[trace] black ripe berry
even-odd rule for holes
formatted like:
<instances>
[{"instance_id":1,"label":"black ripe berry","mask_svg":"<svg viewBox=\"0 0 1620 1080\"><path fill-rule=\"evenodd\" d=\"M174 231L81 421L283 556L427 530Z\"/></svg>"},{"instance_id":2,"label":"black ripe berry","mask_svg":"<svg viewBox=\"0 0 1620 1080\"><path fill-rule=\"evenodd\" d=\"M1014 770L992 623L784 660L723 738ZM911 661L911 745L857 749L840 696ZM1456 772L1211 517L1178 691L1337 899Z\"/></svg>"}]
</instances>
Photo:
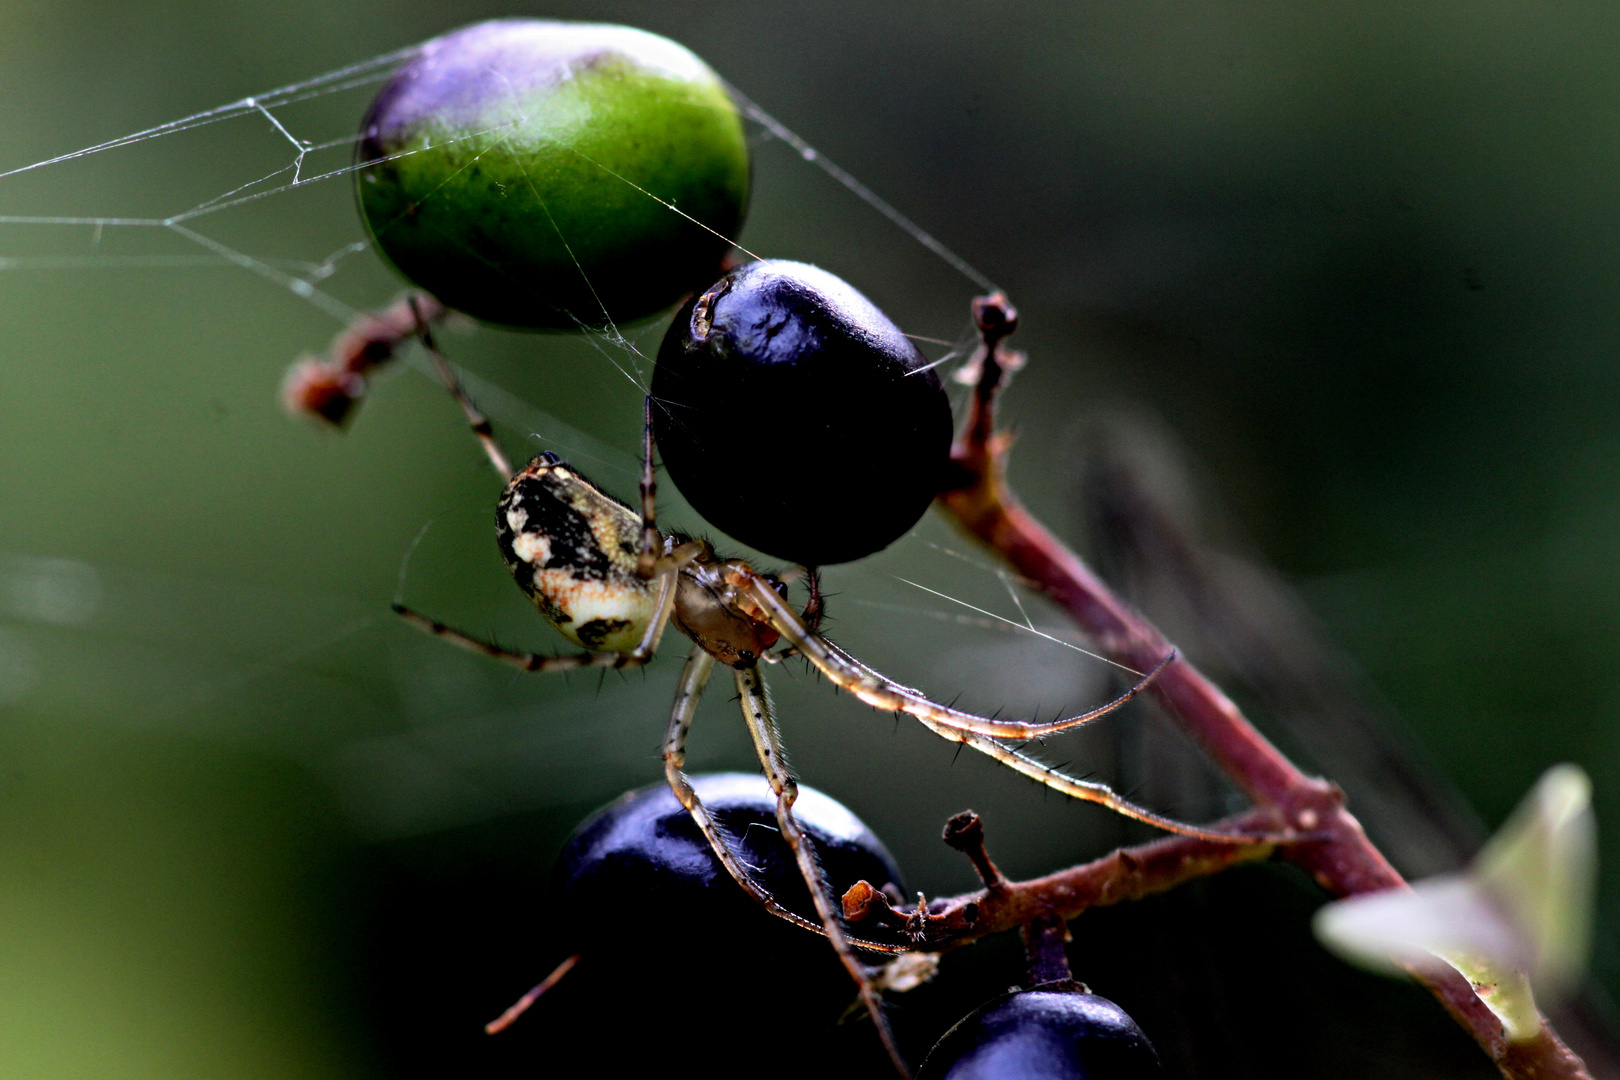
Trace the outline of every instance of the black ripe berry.
<instances>
[{"instance_id":1,"label":"black ripe berry","mask_svg":"<svg viewBox=\"0 0 1620 1080\"><path fill-rule=\"evenodd\" d=\"M736 935L738 943L763 937L804 944L831 962L833 954L823 939L766 913L726 872L691 817L666 785L632 791L594 814L576 830L563 849L554 874L553 890L581 951L590 952L598 942L631 941L642 947L654 939L674 948L684 939L701 939L709 933ZM710 815L729 836L744 865L786 908L819 922L793 856L777 829L774 794L758 774L722 773L694 777L692 782ZM874 834L849 810L821 792L802 786L793 813L811 839L835 896L863 878L875 887L900 884L892 859Z\"/></svg>"},{"instance_id":2,"label":"black ripe berry","mask_svg":"<svg viewBox=\"0 0 1620 1080\"><path fill-rule=\"evenodd\" d=\"M669 476L695 509L719 530L771 556L811 566L851 561L881 550L913 527L937 492L949 453L952 417L942 386L918 348L864 296L833 274L802 263L766 259L735 270L680 310L661 347L652 384L656 440Z\"/></svg>"},{"instance_id":3,"label":"black ripe berry","mask_svg":"<svg viewBox=\"0 0 1620 1080\"><path fill-rule=\"evenodd\" d=\"M683 1075L686 1069L719 1076L894 1076L874 1047L869 1024L839 1022L854 998L854 988L825 938L770 915L727 874L687 812L665 786L631 792L593 815L567 841L557 863L546 919L554 928L555 951L532 964L539 974L570 953L579 955L578 964L513 1026L511 1033L545 1056L535 1062L555 1070L573 1056L590 1063L587 1073L606 1076ZM813 919L814 910L795 862L777 827L774 796L760 775L728 773L691 778L712 817L730 837L743 865L788 908ZM802 785L794 812L814 846L835 897L862 878L879 887L900 887L892 859L872 832L846 808L824 795Z\"/></svg>"},{"instance_id":4,"label":"black ripe berry","mask_svg":"<svg viewBox=\"0 0 1620 1080\"><path fill-rule=\"evenodd\" d=\"M1013 1076L1033 1080L1161 1080L1164 1075L1154 1048L1134 1020L1112 1001L1092 994L1054 988L1011 992L986 1004L952 1027L932 1049L916 1080L1002 1080Z\"/></svg>"}]
</instances>

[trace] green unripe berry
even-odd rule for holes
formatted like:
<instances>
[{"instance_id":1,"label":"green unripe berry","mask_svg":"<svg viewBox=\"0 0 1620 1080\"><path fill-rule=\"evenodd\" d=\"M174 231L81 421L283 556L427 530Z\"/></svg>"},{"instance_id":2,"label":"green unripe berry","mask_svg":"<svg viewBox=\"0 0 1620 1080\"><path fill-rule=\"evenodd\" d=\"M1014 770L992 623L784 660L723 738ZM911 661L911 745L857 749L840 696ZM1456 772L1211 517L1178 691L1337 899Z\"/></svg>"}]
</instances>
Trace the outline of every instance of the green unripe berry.
<instances>
[{"instance_id":1,"label":"green unripe berry","mask_svg":"<svg viewBox=\"0 0 1620 1080\"><path fill-rule=\"evenodd\" d=\"M652 315L714 280L743 218L751 176L742 121L717 75L686 48L652 33L614 25L509 19L475 24L429 42L391 78L362 122L357 189L362 217L379 249L405 277L449 306L487 322L526 329L595 327Z\"/></svg>"}]
</instances>

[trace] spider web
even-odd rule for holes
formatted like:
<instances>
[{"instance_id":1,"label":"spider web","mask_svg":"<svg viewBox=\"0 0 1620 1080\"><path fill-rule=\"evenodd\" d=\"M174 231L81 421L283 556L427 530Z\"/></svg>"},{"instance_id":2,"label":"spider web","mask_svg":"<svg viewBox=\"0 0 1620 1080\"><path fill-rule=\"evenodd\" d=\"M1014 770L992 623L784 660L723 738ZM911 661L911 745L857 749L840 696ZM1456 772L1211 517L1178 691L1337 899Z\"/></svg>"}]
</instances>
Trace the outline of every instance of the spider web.
<instances>
[{"instance_id":1,"label":"spider web","mask_svg":"<svg viewBox=\"0 0 1620 1080\"><path fill-rule=\"evenodd\" d=\"M0 705L27 706L36 698L68 712L126 714L132 723L174 727L290 753L335 779L367 834L392 837L532 806L537 790L559 804L647 782L673 668L614 691L614 708L545 679L523 683L429 639L401 639L374 591L308 589L0 549ZM378 87L414 51L407 48L47 159L0 170L0 274L117 270L148 275L200 270L232 273L286 299L333 330L390 301L401 285L370 251L351 202L356 120ZM927 679L905 666L929 641L953 643L940 655L979 658L970 677L988 680L1013 669L1048 700L1012 703L1017 712L1102 696L1102 667L1052 659L1083 644L1051 612L1030 611L1015 581L959 552L943 529L926 520L901 556L881 555L836 578L849 592L839 638L906 681ZM758 162L755 205L740 247L827 265L888 306L874 282L832 248L811 252L791 221L803 177L784 184L793 194L772 206L773 183L795 169L851 196L838 211L864 232L876 224L942 269L938 305L901 321L939 365L964 356L974 338L965 316L969 296L997 289L992 280L734 87ZM468 391L503 428L528 434L592 471L632 482L638 471L633 450L533 405L532 394L466 371ZM650 377L649 327L609 327L574 337L538 339L547 351L576 353L596 380L617 380L641 393ZM411 545L415 567L456 561L456 536L486 529L488 492L475 489L479 512L452 511ZM379 696L401 703L401 730L330 726L333 712L376 713ZM464 611L514 590L499 574L453 584ZM108 208L90 178L97 168L152 174L151 182L118 187L121 205ZM1031 639L1052 650L1033 668L1014 656ZM680 520L685 507L666 483L660 509ZM524 636L543 648L553 639L531 618ZM94 678L50 673L83 673L87 648L97 656ZM1066 665L1060 678L1039 674L1052 662ZM967 701L988 711L1001 701ZM421 356L409 361L432 378ZM532 718L543 701L544 728ZM1000 638L1013 648L984 648Z\"/></svg>"},{"instance_id":2,"label":"spider web","mask_svg":"<svg viewBox=\"0 0 1620 1080\"><path fill-rule=\"evenodd\" d=\"M155 269L230 265L261 277L343 324L377 305L384 297L347 287L339 276L352 259L371 248L354 221L348 231L355 237L318 257L302 259L256 252L233 246L227 230L209 231L210 220L313 187L329 188L368 163L353 160L359 137L351 122L339 132L329 131L331 113L313 118L307 130L300 122L299 107L338 95L364 98L416 52L414 46L57 156L0 171L0 197L21 178L161 140L171 140L217 126L245 121L265 126L279 141L285 161L265 173L245 168L246 179L199 202L157 214L0 214L0 226L41 228L69 232L68 250L52 254L0 255L0 270L103 268ZM862 201L984 293L999 291L993 281L736 89L727 85L744 117L755 127L753 145L776 139ZM118 233L160 233L191 246L191 253L111 252ZM635 344L612 325L598 335L617 349L636 355ZM596 166L672 212L687 215L602 166ZM937 345L943 338L912 335ZM959 335L954 352L970 339Z\"/></svg>"}]
</instances>

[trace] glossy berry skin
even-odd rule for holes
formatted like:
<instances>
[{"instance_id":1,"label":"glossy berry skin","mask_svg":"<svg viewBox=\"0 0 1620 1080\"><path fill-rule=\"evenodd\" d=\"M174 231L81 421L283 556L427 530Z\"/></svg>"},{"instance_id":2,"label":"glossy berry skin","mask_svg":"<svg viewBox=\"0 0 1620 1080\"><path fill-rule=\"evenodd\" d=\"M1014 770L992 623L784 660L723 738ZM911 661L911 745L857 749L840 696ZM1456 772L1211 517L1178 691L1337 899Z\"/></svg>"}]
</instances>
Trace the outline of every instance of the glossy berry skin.
<instances>
[{"instance_id":1,"label":"glossy berry skin","mask_svg":"<svg viewBox=\"0 0 1620 1080\"><path fill-rule=\"evenodd\" d=\"M1029 1080L1161 1080L1164 1074L1155 1050L1133 1019L1111 1000L1087 993L1039 988L1012 992L983 1005L950 1029L933 1048L918 1074L916 1080L1004 1080L1010 1076Z\"/></svg>"},{"instance_id":2,"label":"glossy berry skin","mask_svg":"<svg viewBox=\"0 0 1620 1080\"><path fill-rule=\"evenodd\" d=\"M534 1048L536 1069L588 1054L595 1076L683 1075L688 1068L720 1076L883 1076L886 1066L865 1023L839 1023L855 992L826 939L769 915L729 877L667 786L633 791L593 815L568 840L557 862L550 901L542 915L556 948L531 966L541 974L562 957L577 952L580 962L511 1031ZM692 777L696 790L762 882L791 909L807 915L812 906L796 867L776 828L774 797L760 775L724 773ZM795 814L815 843L835 896L863 877L878 886L899 883L893 861L870 830L836 801L801 785Z\"/></svg>"},{"instance_id":3,"label":"glossy berry skin","mask_svg":"<svg viewBox=\"0 0 1620 1080\"><path fill-rule=\"evenodd\" d=\"M574 329L648 317L711 281L743 220L751 166L740 117L717 76L697 57L673 41L629 27L526 19L503 19L475 24L426 43L386 84L362 122L356 178L361 217L381 253L408 279L452 307L487 322L521 328Z\"/></svg>"},{"instance_id":4,"label":"glossy berry skin","mask_svg":"<svg viewBox=\"0 0 1620 1080\"><path fill-rule=\"evenodd\" d=\"M943 478L952 432L949 402L926 358L865 296L831 273L796 261L764 260L737 269L682 308L662 343L652 384L655 439L670 478L695 509L720 531L771 556L810 566L852 561L883 549L910 529L927 509Z\"/></svg>"},{"instance_id":5,"label":"glossy berry skin","mask_svg":"<svg viewBox=\"0 0 1620 1080\"><path fill-rule=\"evenodd\" d=\"M593 942L631 939L694 943L708 933L809 945L816 954L833 955L823 939L768 915L724 870L691 818L666 785L632 791L589 817L567 841L555 867L553 886L559 909L568 912L568 931L588 952ZM793 856L777 830L775 799L762 775L721 772L693 777L694 788L760 882L788 908L814 921L816 915ZM802 786L793 813L813 842L835 896L863 878L876 887L900 884L898 870L878 838L844 806L816 790Z\"/></svg>"}]
</instances>

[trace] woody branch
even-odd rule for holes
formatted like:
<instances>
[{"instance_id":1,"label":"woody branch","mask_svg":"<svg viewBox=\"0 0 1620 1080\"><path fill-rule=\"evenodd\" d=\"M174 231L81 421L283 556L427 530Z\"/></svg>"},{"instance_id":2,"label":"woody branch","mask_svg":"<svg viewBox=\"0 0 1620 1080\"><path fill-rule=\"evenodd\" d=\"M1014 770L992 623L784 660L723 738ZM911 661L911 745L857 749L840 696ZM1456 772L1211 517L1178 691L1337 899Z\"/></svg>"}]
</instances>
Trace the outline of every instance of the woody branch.
<instances>
[{"instance_id":1,"label":"woody branch","mask_svg":"<svg viewBox=\"0 0 1620 1080\"><path fill-rule=\"evenodd\" d=\"M983 341L973 361L977 375L969 415L951 451L951 472L938 501L963 529L999 554L1018 574L1042 588L1113 661L1137 670L1150 670L1172 647L1159 631L1118 597L1071 551L1025 509L1005 481L1005 460L1011 439L995 427L995 403L1007 372L1023 362L1003 344L1017 326L1016 310L999 294L974 301L974 317ZM1212 762L1279 827L1305 834L1305 839L1277 847L1276 854L1309 873L1327 892L1339 897L1406 887L1404 879L1370 841L1333 783L1303 773L1254 728L1224 693L1179 653L1151 689ZM1590 1078L1584 1066L1545 1022L1535 1038L1509 1044L1500 1023L1460 974L1416 974L1509 1078ZM1104 879L1135 872L1128 861L1090 871ZM1159 842L1174 851L1185 838ZM1203 873L1225 868L1212 863Z\"/></svg>"}]
</instances>

